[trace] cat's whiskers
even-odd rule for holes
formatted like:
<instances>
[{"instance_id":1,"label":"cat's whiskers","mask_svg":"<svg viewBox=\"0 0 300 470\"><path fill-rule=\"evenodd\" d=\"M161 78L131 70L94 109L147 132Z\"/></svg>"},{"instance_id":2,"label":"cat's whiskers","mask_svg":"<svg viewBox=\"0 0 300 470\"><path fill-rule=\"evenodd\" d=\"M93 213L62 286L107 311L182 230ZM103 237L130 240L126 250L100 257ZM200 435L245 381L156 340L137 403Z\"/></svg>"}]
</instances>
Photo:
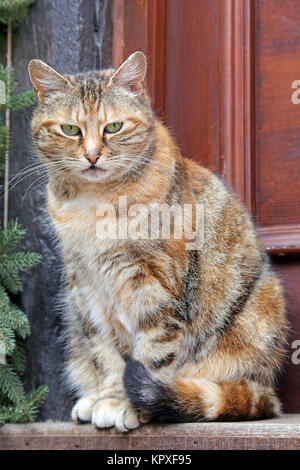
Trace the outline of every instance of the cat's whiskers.
<instances>
[{"instance_id":1,"label":"cat's whiskers","mask_svg":"<svg viewBox=\"0 0 300 470\"><path fill-rule=\"evenodd\" d=\"M44 176L44 181L43 181L38 185L33 187L29 193L30 195L33 190L36 190L42 186L47 180L47 179L48 178L43 175L41 175L37 178L29 185L24 194L21 201L21 206L30 188L41 178ZM59 171L56 170L58 169L52 169L48 171L51 173L51 176L61 176Z\"/></svg>"},{"instance_id":2,"label":"cat's whiskers","mask_svg":"<svg viewBox=\"0 0 300 470\"><path fill-rule=\"evenodd\" d=\"M40 177L36 179L28 186L28 187L25 192L21 200L21 205L22 207L25 198L30 188L34 185L35 185L36 182L39 181ZM39 184L40 185L34 186L34 188L32 189L36 190L43 184L47 181L47 178L44 178L46 179Z\"/></svg>"},{"instance_id":3,"label":"cat's whiskers","mask_svg":"<svg viewBox=\"0 0 300 470\"><path fill-rule=\"evenodd\" d=\"M39 162L33 162L22 169L15 175L13 176L9 182L10 185L14 180L20 176L21 176L32 169L33 169L37 166L43 167L45 165Z\"/></svg>"},{"instance_id":4,"label":"cat's whiskers","mask_svg":"<svg viewBox=\"0 0 300 470\"><path fill-rule=\"evenodd\" d=\"M10 193L15 187L17 185L27 178L28 177L35 173L37 171L41 171L42 169L43 168L39 168L37 169L33 168L24 173L25 174L21 173L19 174L10 181L9 184L10 186L8 192ZM3 194L3 188L0 192L1 197ZM15 181L13 185L11 186L12 181Z\"/></svg>"},{"instance_id":5,"label":"cat's whiskers","mask_svg":"<svg viewBox=\"0 0 300 470\"><path fill-rule=\"evenodd\" d=\"M59 161L47 162L43 162L40 160L38 160L31 163L20 170L14 177L14 178L18 176L20 174L29 169L33 167L38 166L42 167L59 163L62 163Z\"/></svg>"},{"instance_id":6,"label":"cat's whiskers","mask_svg":"<svg viewBox=\"0 0 300 470\"><path fill-rule=\"evenodd\" d=\"M29 177L33 175L37 172L40 172L44 170L45 164L41 164L36 167L28 169L23 174L22 172L15 176L9 183L9 186L17 177L17 179L12 186L10 186L8 191L9 193L19 184ZM47 167L46 170L50 171L49 170L50 168L61 169L65 168L65 165L60 166L57 162L56 164L53 163L51 167ZM0 194L2 197L3 190L1 190Z\"/></svg>"},{"instance_id":7,"label":"cat's whiskers","mask_svg":"<svg viewBox=\"0 0 300 470\"><path fill-rule=\"evenodd\" d=\"M28 190L30 195L34 189L34 191L35 191L39 188L44 184L47 182L47 178L45 177L44 181L43 181L39 184L38 185L33 187L31 191L29 191L29 189L43 176L40 176L34 180L28 187L25 192L21 200L21 205L22 207L25 198L28 192ZM59 176L58 174L55 176Z\"/></svg>"}]
</instances>

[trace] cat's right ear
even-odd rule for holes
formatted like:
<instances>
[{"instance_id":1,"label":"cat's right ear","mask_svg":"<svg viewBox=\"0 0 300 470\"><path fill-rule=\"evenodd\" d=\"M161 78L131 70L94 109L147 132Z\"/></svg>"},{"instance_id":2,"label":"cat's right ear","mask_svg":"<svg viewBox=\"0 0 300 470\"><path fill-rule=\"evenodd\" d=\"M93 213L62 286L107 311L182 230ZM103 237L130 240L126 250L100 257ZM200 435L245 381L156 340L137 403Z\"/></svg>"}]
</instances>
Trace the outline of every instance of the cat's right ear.
<instances>
[{"instance_id":1,"label":"cat's right ear","mask_svg":"<svg viewBox=\"0 0 300 470\"><path fill-rule=\"evenodd\" d=\"M43 103L46 97L57 91L64 91L67 87L71 86L70 82L65 78L49 66L43 62L37 59L32 59L29 63L28 69L31 81L36 95L39 101Z\"/></svg>"},{"instance_id":2,"label":"cat's right ear","mask_svg":"<svg viewBox=\"0 0 300 470\"><path fill-rule=\"evenodd\" d=\"M136 51L129 56L123 63L114 73L110 80L109 84L112 86L116 85L117 86L125 87L139 95L143 93L147 67L147 61L146 57L142 51Z\"/></svg>"}]
</instances>

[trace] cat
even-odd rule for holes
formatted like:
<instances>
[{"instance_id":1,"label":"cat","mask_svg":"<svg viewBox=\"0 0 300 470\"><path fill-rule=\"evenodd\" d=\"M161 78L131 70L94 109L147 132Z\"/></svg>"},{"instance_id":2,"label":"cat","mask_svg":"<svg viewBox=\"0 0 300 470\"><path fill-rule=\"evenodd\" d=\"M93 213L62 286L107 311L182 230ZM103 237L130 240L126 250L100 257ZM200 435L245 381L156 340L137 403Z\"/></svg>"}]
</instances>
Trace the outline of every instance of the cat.
<instances>
[{"instance_id":1,"label":"cat","mask_svg":"<svg viewBox=\"0 0 300 470\"><path fill-rule=\"evenodd\" d=\"M221 179L191 160L183 157L168 130L154 114L145 85L147 61L142 51L136 51L119 68L76 75L61 75L40 60L32 60L29 65L29 73L38 101L32 120L31 129L34 145L48 171L47 208L59 239L67 282L64 316L67 325L65 377L72 391L76 392L78 399L71 411L74 422L91 422L98 428L114 427L125 432L151 420L166 422L249 420L278 416L281 412L281 405L274 388L275 375L282 367L288 326L282 289L245 208ZM189 206L193 208L190 222L195 230L195 207L204 206L203 239L196 247L187 243L191 233L184 233L178 238L101 237L100 222L113 223L113 212L98 214L102 206L114 208L117 221L121 221L119 201L125 197L130 210L136 203L147 208L154 204ZM198 124L191 122L195 133Z\"/></svg>"}]
</instances>

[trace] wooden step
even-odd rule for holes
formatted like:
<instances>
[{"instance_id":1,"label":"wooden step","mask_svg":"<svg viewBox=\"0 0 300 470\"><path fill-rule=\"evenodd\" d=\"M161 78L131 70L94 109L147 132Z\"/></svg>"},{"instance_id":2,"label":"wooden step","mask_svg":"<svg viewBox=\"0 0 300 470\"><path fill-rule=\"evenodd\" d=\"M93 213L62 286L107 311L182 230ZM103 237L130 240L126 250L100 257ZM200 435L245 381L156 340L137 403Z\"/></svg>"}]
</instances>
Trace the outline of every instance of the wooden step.
<instances>
[{"instance_id":1,"label":"wooden step","mask_svg":"<svg viewBox=\"0 0 300 470\"><path fill-rule=\"evenodd\" d=\"M73 449L108 450L143 450L147 449L164 450L194 450L237 449L242 450L295 449L300 450L300 414L291 414L278 418L269 420L250 422L218 423L196 423L159 425L155 424L143 426L132 432L124 434L113 429L97 430L89 424L76 425L70 422L46 422L23 425L19 424L7 424L0 428L0 450L47 449L51 450L58 449L69 450Z\"/></svg>"}]
</instances>

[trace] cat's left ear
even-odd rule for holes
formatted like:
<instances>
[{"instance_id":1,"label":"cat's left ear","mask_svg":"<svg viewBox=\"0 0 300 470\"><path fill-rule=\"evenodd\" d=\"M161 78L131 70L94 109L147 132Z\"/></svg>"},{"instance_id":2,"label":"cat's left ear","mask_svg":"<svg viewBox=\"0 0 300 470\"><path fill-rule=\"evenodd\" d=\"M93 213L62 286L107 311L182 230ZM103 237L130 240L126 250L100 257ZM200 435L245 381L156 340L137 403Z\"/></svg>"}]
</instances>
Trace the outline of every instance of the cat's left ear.
<instances>
[{"instance_id":1,"label":"cat's left ear","mask_svg":"<svg viewBox=\"0 0 300 470\"><path fill-rule=\"evenodd\" d=\"M33 85L35 93L40 102L44 104L46 97L56 92L65 90L69 87L71 87L69 80L68 80L42 61L37 59L32 59L29 63L28 69L31 81Z\"/></svg>"},{"instance_id":2,"label":"cat's left ear","mask_svg":"<svg viewBox=\"0 0 300 470\"><path fill-rule=\"evenodd\" d=\"M147 60L145 54L141 51L136 51L127 58L123 63L116 71L113 75L110 80L110 84L116 86L125 87L138 94L142 94L144 87L144 83L146 75L147 67Z\"/></svg>"}]
</instances>

